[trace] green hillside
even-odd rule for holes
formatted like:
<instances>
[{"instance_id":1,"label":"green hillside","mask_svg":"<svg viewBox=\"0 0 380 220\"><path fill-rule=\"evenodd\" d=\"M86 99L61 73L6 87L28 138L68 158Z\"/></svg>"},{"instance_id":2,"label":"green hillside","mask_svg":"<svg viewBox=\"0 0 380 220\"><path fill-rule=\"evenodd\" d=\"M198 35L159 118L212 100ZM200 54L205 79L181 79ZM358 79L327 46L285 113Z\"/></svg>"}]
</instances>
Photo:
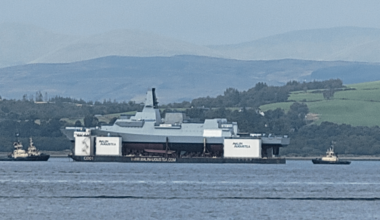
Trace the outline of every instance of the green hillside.
<instances>
[{"instance_id":1,"label":"green hillside","mask_svg":"<svg viewBox=\"0 0 380 220\"><path fill-rule=\"evenodd\" d=\"M294 102L303 102L309 107L309 111L315 120L314 123L319 124L326 121L342 124L350 124L354 126L380 126L380 81L373 82L347 85L347 88L351 88L355 90L336 91L332 99L328 100L325 100L322 93L311 93L314 91L300 92L293 92L288 99L288 102L276 103L260 106L261 110L265 111L281 108L288 112L290 105Z\"/></svg>"}]
</instances>

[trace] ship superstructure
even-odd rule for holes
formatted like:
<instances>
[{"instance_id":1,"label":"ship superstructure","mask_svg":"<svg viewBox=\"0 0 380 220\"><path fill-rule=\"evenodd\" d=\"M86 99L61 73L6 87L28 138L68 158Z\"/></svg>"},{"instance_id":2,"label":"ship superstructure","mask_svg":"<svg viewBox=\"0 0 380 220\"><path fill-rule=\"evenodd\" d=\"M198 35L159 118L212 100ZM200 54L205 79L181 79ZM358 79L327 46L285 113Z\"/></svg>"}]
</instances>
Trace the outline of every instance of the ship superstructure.
<instances>
[{"instance_id":1,"label":"ship superstructure","mask_svg":"<svg viewBox=\"0 0 380 220\"><path fill-rule=\"evenodd\" d=\"M94 159L94 156L143 157L191 158L275 158L279 153L279 148L289 144L289 138L283 137L256 135L250 135L243 137L238 133L238 126L236 122L229 123L226 119L221 118L211 119L207 119L202 123L187 123L183 113L167 113L165 119L162 119L158 108L158 104L154 89L147 91L145 103L142 112L138 112L133 116L129 118L121 118L115 121L114 125L105 125L97 128L87 129L69 127L62 131L70 140L75 142L73 156L90 157Z\"/></svg>"}]
</instances>

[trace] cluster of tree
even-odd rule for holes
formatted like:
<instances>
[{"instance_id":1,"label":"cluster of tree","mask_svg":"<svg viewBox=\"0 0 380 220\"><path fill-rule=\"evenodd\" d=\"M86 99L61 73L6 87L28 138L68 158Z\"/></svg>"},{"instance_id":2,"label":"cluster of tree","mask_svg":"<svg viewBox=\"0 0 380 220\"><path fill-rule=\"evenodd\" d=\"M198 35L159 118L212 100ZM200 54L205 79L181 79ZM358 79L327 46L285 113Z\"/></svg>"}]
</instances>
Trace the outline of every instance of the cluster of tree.
<instances>
[{"instance_id":1,"label":"cluster of tree","mask_svg":"<svg viewBox=\"0 0 380 220\"><path fill-rule=\"evenodd\" d=\"M44 103L26 100L7 100L5 99L0 102L0 119L24 120L33 119L39 119L48 120L54 118L82 118L89 115L104 114L109 114L133 111L138 111L142 109L142 105L134 102L120 102L122 103L106 101L102 103L98 102L92 103L93 102L79 103L82 101L69 98L58 98L56 99L51 99L51 101ZM68 101L70 102L64 102L63 100Z\"/></svg>"},{"instance_id":2,"label":"cluster of tree","mask_svg":"<svg viewBox=\"0 0 380 220\"><path fill-rule=\"evenodd\" d=\"M203 121L208 118L225 118L229 121L237 122L241 133L247 133L286 134L296 132L302 127L306 125L305 117L308 112L308 106L298 102L292 104L290 110L286 113L283 109L270 110L262 114L257 110L251 108L249 109L244 108L232 111L225 108L224 107L215 109L197 108L186 109L186 115L192 118L196 117L200 119L199 121Z\"/></svg>"},{"instance_id":3,"label":"cluster of tree","mask_svg":"<svg viewBox=\"0 0 380 220\"><path fill-rule=\"evenodd\" d=\"M319 125L315 125L303 126L299 131L292 134L291 144L287 147L283 149L283 154L303 156L318 155L323 155L333 142L336 152L342 154L363 155L380 154L380 129L378 126L372 127L358 126L356 127L344 124L340 125L329 122L323 122Z\"/></svg>"},{"instance_id":4,"label":"cluster of tree","mask_svg":"<svg viewBox=\"0 0 380 220\"><path fill-rule=\"evenodd\" d=\"M329 100L330 99L334 97L335 90L333 89L327 89L323 91L323 96L324 98Z\"/></svg>"},{"instance_id":5,"label":"cluster of tree","mask_svg":"<svg viewBox=\"0 0 380 220\"><path fill-rule=\"evenodd\" d=\"M123 102L119 103L115 101L94 102L85 102L82 100L77 100L70 98L66 98L56 97L51 99L47 102L40 100L42 93L38 92L36 94L37 100L24 98L20 100L9 100L5 99L0 101L0 151L11 151L13 147L12 142L16 141L16 133L20 134L18 138L26 144L28 143L28 138L32 137L37 147L42 150L57 150L70 149L71 144L63 135L60 131L61 128L67 126L81 126L92 127L97 126L99 122L95 115L109 114L133 111L140 111L142 106L133 102ZM79 121L74 124L67 123L63 118L83 118L83 124Z\"/></svg>"},{"instance_id":6,"label":"cluster of tree","mask_svg":"<svg viewBox=\"0 0 380 220\"><path fill-rule=\"evenodd\" d=\"M18 140L22 141L25 145L29 143L28 138L33 136L33 140L36 144L40 150L60 150L69 149L71 145L70 144L60 131L60 129L64 124L59 118L54 118L49 120L39 120L37 121L33 119L25 120L21 120L3 119L0 123L0 151L10 152L13 147L12 143Z\"/></svg>"},{"instance_id":7,"label":"cluster of tree","mask_svg":"<svg viewBox=\"0 0 380 220\"><path fill-rule=\"evenodd\" d=\"M251 107L256 108L262 105L266 104L279 102L283 102L287 101L290 92L295 91L323 89L323 90L327 89L330 91L334 91L334 89L338 89L343 87L343 82L339 79L332 79L324 81L301 82L291 81L283 86L269 86L265 83L260 82L256 84L253 88L241 92L233 88L227 88L223 95L220 95L214 98L212 97L198 98L193 100L190 104L187 102L180 103L176 103L176 106L186 108L187 106L212 108L219 107ZM182 106L179 104L183 104Z\"/></svg>"},{"instance_id":8,"label":"cluster of tree","mask_svg":"<svg viewBox=\"0 0 380 220\"><path fill-rule=\"evenodd\" d=\"M304 82L301 83L296 81L291 81L286 84L285 87L289 88L290 91L305 91L309 90L326 89L337 89L345 87L343 85L343 84L342 80L338 79L329 79L331 80L320 81Z\"/></svg>"}]
</instances>

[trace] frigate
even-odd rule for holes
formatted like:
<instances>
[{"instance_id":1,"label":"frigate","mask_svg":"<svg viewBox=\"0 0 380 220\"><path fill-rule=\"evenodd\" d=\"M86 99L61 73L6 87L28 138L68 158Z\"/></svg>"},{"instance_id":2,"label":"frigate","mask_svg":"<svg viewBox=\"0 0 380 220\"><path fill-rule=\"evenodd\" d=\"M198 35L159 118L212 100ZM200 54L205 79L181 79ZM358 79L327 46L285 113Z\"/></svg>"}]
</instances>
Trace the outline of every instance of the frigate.
<instances>
[{"instance_id":1,"label":"frigate","mask_svg":"<svg viewBox=\"0 0 380 220\"><path fill-rule=\"evenodd\" d=\"M77 161L91 161L140 162L169 162L210 163L285 163L285 159L279 156L279 149L289 144L290 139L286 136L281 136L258 134L240 134L236 122L229 123L225 118L206 119L203 123L193 123L182 113L166 113L165 118L161 118L160 112L154 88L147 91L143 110L130 117L122 117L116 120L113 125L103 125L95 128L67 127L61 131L74 143L72 153L68 156Z\"/></svg>"}]
</instances>

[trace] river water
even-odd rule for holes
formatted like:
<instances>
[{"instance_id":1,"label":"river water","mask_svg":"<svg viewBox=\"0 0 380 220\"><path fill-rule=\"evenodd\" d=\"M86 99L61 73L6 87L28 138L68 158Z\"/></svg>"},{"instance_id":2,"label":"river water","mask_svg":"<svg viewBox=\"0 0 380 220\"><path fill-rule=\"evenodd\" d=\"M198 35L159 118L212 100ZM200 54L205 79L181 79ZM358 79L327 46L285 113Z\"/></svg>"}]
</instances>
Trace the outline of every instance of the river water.
<instances>
[{"instance_id":1,"label":"river water","mask_svg":"<svg viewBox=\"0 0 380 220\"><path fill-rule=\"evenodd\" d=\"M287 165L233 164L161 164L139 163L90 163L73 162L65 158L52 158L47 162L0 162L0 219L7 219L373 219L380 218L380 162L362 161L354 161L349 165L314 165L309 161L287 161Z\"/></svg>"}]
</instances>

